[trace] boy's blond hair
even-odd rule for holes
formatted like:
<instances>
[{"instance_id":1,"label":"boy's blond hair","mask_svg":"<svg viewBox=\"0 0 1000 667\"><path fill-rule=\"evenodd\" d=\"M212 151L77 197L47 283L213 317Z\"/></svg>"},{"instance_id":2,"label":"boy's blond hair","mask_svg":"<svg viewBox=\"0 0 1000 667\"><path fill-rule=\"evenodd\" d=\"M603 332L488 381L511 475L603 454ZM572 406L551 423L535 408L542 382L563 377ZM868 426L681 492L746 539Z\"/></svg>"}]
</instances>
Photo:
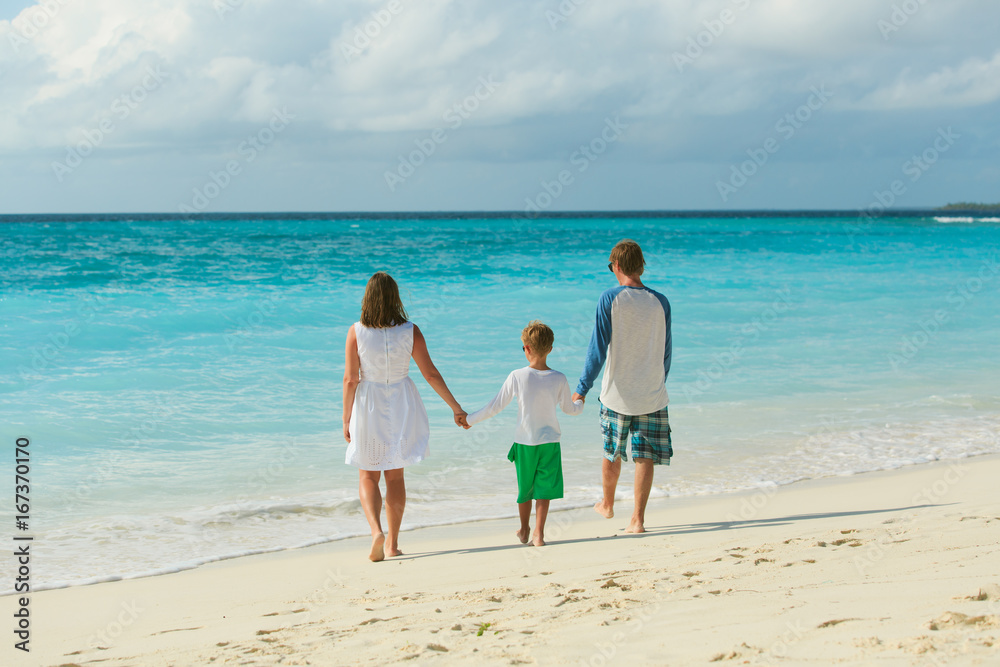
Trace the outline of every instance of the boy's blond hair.
<instances>
[{"instance_id":1,"label":"boy's blond hair","mask_svg":"<svg viewBox=\"0 0 1000 667\"><path fill-rule=\"evenodd\" d=\"M626 276L635 277L641 276L644 270L645 262L641 248L638 243L630 239L624 239L616 244L612 250L609 259L610 263L617 263L621 272Z\"/></svg>"},{"instance_id":2,"label":"boy's blond hair","mask_svg":"<svg viewBox=\"0 0 1000 667\"><path fill-rule=\"evenodd\" d=\"M524 345L530 347L535 354L546 355L551 352L554 341L554 334L551 328L537 320L533 320L522 330L521 339Z\"/></svg>"}]
</instances>

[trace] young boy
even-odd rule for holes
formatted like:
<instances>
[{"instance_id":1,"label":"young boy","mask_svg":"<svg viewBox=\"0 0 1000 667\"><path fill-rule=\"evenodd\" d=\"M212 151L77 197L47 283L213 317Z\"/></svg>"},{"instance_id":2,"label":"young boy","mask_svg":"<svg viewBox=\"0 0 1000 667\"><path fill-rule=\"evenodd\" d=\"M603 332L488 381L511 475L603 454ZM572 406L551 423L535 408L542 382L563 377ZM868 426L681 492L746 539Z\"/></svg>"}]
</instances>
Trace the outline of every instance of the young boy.
<instances>
[{"instance_id":1,"label":"young boy","mask_svg":"<svg viewBox=\"0 0 1000 667\"><path fill-rule=\"evenodd\" d=\"M466 417L470 426L496 415L516 396L518 404L518 424L515 431L515 441L508 454L508 459L515 463L518 483L518 503L521 528L515 533L522 544L528 543L531 500L536 499L536 526L532 539L533 546L544 546L544 528L550 500L564 497L560 444L561 434L556 413L558 405L566 415L580 415L584 406L583 399L573 402L566 377L560 372L550 369L545 362L552 349L554 337L551 328L538 321L531 321L521 333L522 348L529 365L510 373L499 392L486 406Z\"/></svg>"}]
</instances>

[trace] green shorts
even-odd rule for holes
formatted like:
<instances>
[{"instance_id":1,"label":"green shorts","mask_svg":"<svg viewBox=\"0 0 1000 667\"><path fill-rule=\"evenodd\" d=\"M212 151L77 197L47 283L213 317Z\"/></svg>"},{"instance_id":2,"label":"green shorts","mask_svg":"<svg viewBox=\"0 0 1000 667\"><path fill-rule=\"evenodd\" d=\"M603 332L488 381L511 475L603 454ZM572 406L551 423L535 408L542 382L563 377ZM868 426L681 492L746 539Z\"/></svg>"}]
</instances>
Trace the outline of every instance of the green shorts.
<instances>
[{"instance_id":1,"label":"green shorts","mask_svg":"<svg viewBox=\"0 0 1000 667\"><path fill-rule=\"evenodd\" d=\"M514 443L508 454L508 460L515 463L518 485L518 503L528 502L533 499L558 499L563 497L563 482L560 444L556 442L532 446Z\"/></svg>"}]
</instances>

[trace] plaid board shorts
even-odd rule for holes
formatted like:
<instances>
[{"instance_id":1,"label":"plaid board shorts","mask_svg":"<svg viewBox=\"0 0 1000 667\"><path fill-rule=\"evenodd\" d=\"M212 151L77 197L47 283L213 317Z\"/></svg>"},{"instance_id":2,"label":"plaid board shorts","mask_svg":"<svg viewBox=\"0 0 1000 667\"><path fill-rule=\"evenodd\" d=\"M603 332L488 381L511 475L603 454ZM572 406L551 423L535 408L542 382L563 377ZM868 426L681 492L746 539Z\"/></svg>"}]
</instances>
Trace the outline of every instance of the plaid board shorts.
<instances>
[{"instance_id":1,"label":"plaid board shorts","mask_svg":"<svg viewBox=\"0 0 1000 667\"><path fill-rule=\"evenodd\" d=\"M602 405L600 413L600 420L604 443L604 457L613 462L620 458L627 461L626 445L631 435L631 451L633 460L638 458L651 459L654 464L669 465L672 455L671 432L667 407L652 413L641 415L626 415L618 413Z\"/></svg>"}]
</instances>

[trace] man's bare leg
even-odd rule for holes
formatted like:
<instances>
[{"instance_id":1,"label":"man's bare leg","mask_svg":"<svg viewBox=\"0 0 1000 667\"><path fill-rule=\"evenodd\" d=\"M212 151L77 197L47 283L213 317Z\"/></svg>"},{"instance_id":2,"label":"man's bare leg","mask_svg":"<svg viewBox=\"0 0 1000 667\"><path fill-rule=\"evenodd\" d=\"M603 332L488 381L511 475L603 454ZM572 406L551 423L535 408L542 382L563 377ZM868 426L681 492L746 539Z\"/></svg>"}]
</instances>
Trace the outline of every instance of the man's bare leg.
<instances>
[{"instance_id":1,"label":"man's bare leg","mask_svg":"<svg viewBox=\"0 0 1000 667\"><path fill-rule=\"evenodd\" d=\"M636 466L635 475L635 503L632 518L626 530L629 533L644 533L644 515L652 484L654 471L654 465L651 459L641 458L633 458Z\"/></svg>"},{"instance_id":2,"label":"man's bare leg","mask_svg":"<svg viewBox=\"0 0 1000 667\"><path fill-rule=\"evenodd\" d=\"M359 496L366 518L370 525L372 536L372 544L369 559L375 562L384 560L384 545L385 537L380 522L382 503L381 493L379 487L380 471L373 471L359 470Z\"/></svg>"},{"instance_id":3,"label":"man's bare leg","mask_svg":"<svg viewBox=\"0 0 1000 667\"><path fill-rule=\"evenodd\" d=\"M518 503L518 508L520 523L520 527L515 534L521 544L527 544L529 540L530 526L531 500L522 503Z\"/></svg>"},{"instance_id":4,"label":"man's bare leg","mask_svg":"<svg viewBox=\"0 0 1000 667\"><path fill-rule=\"evenodd\" d=\"M616 489L621 470L621 459L619 458L613 462L604 457L602 460L602 475L603 499L594 505L594 510L605 518L612 518L614 515L614 505Z\"/></svg>"},{"instance_id":5,"label":"man's bare leg","mask_svg":"<svg viewBox=\"0 0 1000 667\"><path fill-rule=\"evenodd\" d=\"M388 532L385 542L385 555L390 557L402 555L398 547L398 537L406 501L406 492L403 468L385 471L386 487L386 511L388 523Z\"/></svg>"}]
</instances>

